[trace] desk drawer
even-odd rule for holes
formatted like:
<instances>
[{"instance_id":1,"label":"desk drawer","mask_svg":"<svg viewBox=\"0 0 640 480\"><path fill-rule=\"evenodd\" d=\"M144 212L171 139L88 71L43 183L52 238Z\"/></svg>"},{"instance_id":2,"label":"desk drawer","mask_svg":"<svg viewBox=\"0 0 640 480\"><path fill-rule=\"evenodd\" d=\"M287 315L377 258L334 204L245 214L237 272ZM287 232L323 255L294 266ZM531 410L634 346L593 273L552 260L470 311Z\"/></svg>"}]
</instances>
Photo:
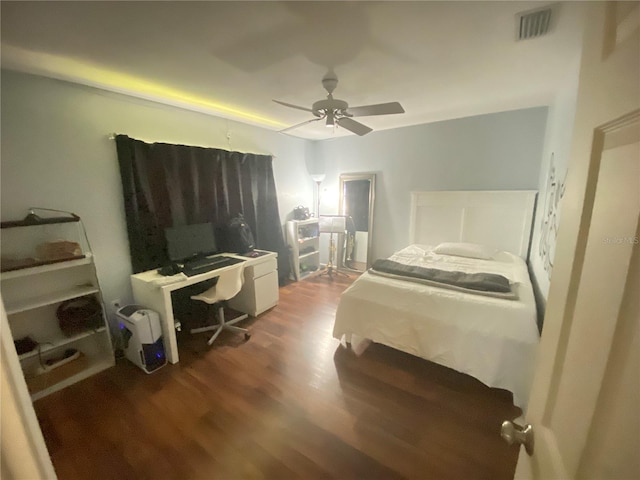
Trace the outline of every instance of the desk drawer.
<instances>
[{"instance_id":1,"label":"desk drawer","mask_svg":"<svg viewBox=\"0 0 640 480\"><path fill-rule=\"evenodd\" d=\"M277 270L277 261L275 257L271 257L266 259L260 263L250 266L246 268L245 277L258 278L267 274L273 271Z\"/></svg>"},{"instance_id":2,"label":"desk drawer","mask_svg":"<svg viewBox=\"0 0 640 480\"><path fill-rule=\"evenodd\" d=\"M236 296L229 300L229 306L235 310L248 314L254 317L273 307L278 304L279 298L279 293L276 258L271 258L267 261L261 262L257 265L247 266L245 269L245 281L241 290Z\"/></svg>"}]
</instances>

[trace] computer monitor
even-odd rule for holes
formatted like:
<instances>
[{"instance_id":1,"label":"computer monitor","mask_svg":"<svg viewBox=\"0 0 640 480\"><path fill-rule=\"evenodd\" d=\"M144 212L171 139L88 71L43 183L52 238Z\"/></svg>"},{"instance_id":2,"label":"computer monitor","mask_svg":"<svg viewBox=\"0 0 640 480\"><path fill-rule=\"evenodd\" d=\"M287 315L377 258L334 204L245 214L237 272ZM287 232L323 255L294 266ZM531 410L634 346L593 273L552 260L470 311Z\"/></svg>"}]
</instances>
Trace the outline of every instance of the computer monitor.
<instances>
[{"instance_id":1,"label":"computer monitor","mask_svg":"<svg viewBox=\"0 0 640 480\"><path fill-rule=\"evenodd\" d=\"M167 248L170 261L181 261L196 257L210 255L218 252L214 232L214 226L210 223L204 223L202 224L197 224L174 227L165 229L165 237L167 241Z\"/></svg>"}]
</instances>

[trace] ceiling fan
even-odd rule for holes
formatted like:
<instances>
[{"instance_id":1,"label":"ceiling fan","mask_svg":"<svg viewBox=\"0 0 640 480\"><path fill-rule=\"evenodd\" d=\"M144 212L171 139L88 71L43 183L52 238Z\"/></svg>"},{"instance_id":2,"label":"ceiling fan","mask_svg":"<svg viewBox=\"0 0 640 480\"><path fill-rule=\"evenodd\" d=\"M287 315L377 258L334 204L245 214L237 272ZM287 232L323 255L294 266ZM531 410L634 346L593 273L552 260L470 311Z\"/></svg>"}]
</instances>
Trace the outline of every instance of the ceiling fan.
<instances>
[{"instance_id":1,"label":"ceiling fan","mask_svg":"<svg viewBox=\"0 0 640 480\"><path fill-rule=\"evenodd\" d=\"M365 135L373 130L369 127L352 119L353 117L405 113L399 102L392 102L372 105L353 107L349 107L347 102L339 99L335 99L332 94L338 83L338 79L334 72L329 72L322 78L322 85L328 93L327 99L314 102L311 108L294 105L277 100L272 101L282 105L312 113L316 118L311 119L284 129L280 132L285 132L302 126L311 123L326 119L326 127L332 127L338 125L360 136Z\"/></svg>"}]
</instances>

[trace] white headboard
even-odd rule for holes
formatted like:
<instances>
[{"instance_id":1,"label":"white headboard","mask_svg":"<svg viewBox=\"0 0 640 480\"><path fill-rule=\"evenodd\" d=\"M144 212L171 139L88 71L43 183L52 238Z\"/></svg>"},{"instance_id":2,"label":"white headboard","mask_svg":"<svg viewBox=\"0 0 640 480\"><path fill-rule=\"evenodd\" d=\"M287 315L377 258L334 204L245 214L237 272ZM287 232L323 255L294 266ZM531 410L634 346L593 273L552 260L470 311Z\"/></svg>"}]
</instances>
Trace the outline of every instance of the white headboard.
<instances>
[{"instance_id":1,"label":"white headboard","mask_svg":"<svg viewBox=\"0 0 640 480\"><path fill-rule=\"evenodd\" d=\"M536 191L432 191L432 192L411 192L410 243L422 244L435 246L443 242L466 242L482 244L513 253L527 260L536 195Z\"/></svg>"}]
</instances>

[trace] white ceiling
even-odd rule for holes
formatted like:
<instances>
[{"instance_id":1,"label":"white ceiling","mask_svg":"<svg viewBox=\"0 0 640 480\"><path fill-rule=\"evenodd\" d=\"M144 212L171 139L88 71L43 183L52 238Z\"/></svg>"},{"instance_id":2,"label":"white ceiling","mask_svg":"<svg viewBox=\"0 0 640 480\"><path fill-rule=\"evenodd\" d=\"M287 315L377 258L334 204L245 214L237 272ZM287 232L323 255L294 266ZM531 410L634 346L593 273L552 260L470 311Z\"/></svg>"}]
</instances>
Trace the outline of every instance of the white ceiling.
<instances>
[{"instance_id":1,"label":"white ceiling","mask_svg":"<svg viewBox=\"0 0 640 480\"><path fill-rule=\"evenodd\" d=\"M1 1L2 67L96 86L278 130L310 119L312 114L278 105L272 99L307 107L326 96L320 80L331 67L340 79L334 95L354 106L399 101L406 110L405 114L358 118L362 123L379 130L479 114L548 104L565 79L575 77L581 42L581 5L574 3L556 4L551 32L544 37L516 42L515 14L549 4L544 2L246 2L19 2ZM319 139L351 133L327 128L319 122L289 132L302 138Z\"/></svg>"}]
</instances>

